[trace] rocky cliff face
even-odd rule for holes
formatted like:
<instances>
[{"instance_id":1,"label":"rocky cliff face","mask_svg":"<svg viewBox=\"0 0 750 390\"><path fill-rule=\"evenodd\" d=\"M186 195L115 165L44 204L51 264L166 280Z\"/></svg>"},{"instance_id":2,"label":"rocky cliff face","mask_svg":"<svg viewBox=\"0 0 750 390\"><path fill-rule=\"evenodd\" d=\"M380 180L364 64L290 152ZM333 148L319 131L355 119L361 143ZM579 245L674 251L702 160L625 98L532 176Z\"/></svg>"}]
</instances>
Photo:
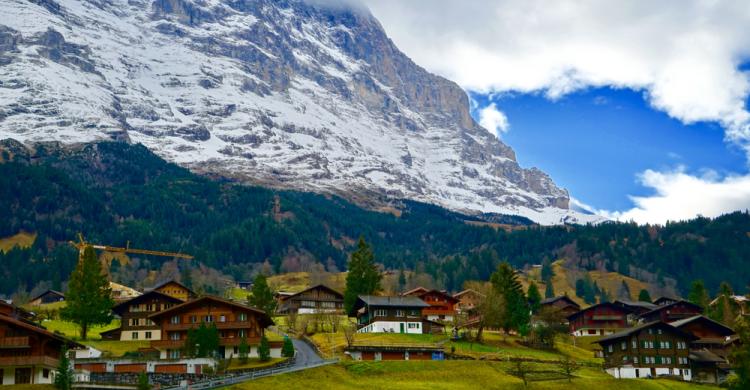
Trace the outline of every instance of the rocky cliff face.
<instances>
[{"instance_id":1,"label":"rocky cliff face","mask_svg":"<svg viewBox=\"0 0 750 390\"><path fill-rule=\"evenodd\" d=\"M456 84L425 71L399 51L367 9L293 0L6 0L0 3L0 28L0 138L14 138L24 142L49 141L76 143L108 138L142 143L167 159L201 172L228 176L263 185L335 193L361 201L407 198L434 203L459 211L523 215L544 224L588 219L568 209L569 195L540 170L520 168L511 149L475 123L470 115L467 96Z\"/></svg>"}]
</instances>

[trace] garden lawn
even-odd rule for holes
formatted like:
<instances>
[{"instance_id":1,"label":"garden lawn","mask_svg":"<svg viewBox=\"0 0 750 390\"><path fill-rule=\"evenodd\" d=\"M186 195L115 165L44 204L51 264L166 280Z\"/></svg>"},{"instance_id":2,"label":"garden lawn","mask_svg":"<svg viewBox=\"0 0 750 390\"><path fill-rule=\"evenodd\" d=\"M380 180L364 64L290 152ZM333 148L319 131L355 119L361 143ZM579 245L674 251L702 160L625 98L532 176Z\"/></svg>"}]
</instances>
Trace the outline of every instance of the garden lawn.
<instances>
[{"instance_id":1,"label":"garden lawn","mask_svg":"<svg viewBox=\"0 0 750 390\"><path fill-rule=\"evenodd\" d=\"M261 368L271 366L284 361L288 358L273 358L266 362L262 362L257 358L249 358L247 364L241 364L238 358L233 358L231 364L228 368L228 371L256 368Z\"/></svg>"},{"instance_id":2,"label":"garden lawn","mask_svg":"<svg viewBox=\"0 0 750 390\"><path fill-rule=\"evenodd\" d=\"M40 324L50 331L60 333L68 337L77 340L79 339L80 329L78 325L72 322L60 320L45 320ZM106 331L120 327L120 320L114 320L110 323L103 326L96 326L89 328L87 338L93 340L98 340L101 338L100 333Z\"/></svg>"},{"instance_id":3,"label":"garden lawn","mask_svg":"<svg viewBox=\"0 0 750 390\"><path fill-rule=\"evenodd\" d=\"M333 365L255 380L234 386L235 390L312 388L330 390L351 389L405 389L444 390L481 389L525 389L522 380L507 373L512 366L504 363L475 361L410 361L406 362L357 362ZM543 374L537 377L532 376L528 389L563 390L594 388L606 388L622 390L715 390L719 388L667 380L618 380L596 369L586 369L576 373L577 377L569 383L566 379L548 380L532 380L545 379Z\"/></svg>"}]
</instances>

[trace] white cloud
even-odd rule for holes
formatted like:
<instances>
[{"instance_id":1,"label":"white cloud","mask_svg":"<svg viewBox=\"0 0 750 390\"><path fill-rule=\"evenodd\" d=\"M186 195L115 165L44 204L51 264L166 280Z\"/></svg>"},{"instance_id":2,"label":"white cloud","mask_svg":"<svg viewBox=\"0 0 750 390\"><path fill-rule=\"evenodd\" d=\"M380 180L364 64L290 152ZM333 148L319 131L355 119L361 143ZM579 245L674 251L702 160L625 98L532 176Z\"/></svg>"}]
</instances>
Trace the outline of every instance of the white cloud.
<instances>
[{"instance_id":1,"label":"white cloud","mask_svg":"<svg viewBox=\"0 0 750 390\"><path fill-rule=\"evenodd\" d=\"M635 207L623 212L613 212L598 210L597 213L611 219L626 221L634 220L639 223L663 223L670 220L674 221L688 219L701 215L708 217L715 217L722 214L738 210L750 209L750 175L720 177L716 172L708 171L700 176L689 175L682 167L670 172L659 172L648 169L639 176L639 180L642 185L655 190L655 195L644 197L631 197Z\"/></svg>"},{"instance_id":2,"label":"white cloud","mask_svg":"<svg viewBox=\"0 0 750 390\"><path fill-rule=\"evenodd\" d=\"M504 113L498 110L495 103L491 103L491 104L479 110L479 124L486 129L497 136L499 138L501 134L507 132L510 127L507 117Z\"/></svg>"},{"instance_id":3,"label":"white cloud","mask_svg":"<svg viewBox=\"0 0 750 390\"><path fill-rule=\"evenodd\" d=\"M456 81L465 88L481 92L541 92L554 99L576 90L592 86L609 86L642 90L652 106L683 122L716 121L726 128L727 139L743 146L750 152L750 115L744 105L750 91L749 73L738 70L738 65L750 56L750 36L746 27L750 24L750 8L745 1L683 0L607 2L595 0L478 0L466 1L444 0L363 0L382 23L397 45L422 66Z\"/></svg>"}]
</instances>

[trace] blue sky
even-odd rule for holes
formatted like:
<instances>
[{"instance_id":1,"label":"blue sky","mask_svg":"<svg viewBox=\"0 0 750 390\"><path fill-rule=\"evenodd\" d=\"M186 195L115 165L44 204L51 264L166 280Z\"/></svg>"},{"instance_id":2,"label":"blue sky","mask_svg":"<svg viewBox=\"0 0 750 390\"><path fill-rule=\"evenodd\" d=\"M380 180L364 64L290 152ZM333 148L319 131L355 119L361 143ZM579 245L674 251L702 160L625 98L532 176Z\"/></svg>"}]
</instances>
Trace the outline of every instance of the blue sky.
<instances>
[{"instance_id":1,"label":"blue sky","mask_svg":"<svg viewBox=\"0 0 750 390\"><path fill-rule=\"evenodd\" d=\"M479 121L478 111L492 103L508 118L509 129L499 137L515 150L520 164L525 167L535 166L550 174L557 184L567 188L573 197L598 209L625 210L634 206L628 195L651 196L654 191L639 184L636 176L647 169L667 171L683 165L689 173L699 175L707 168L722 175L745 171L745 154L739 147L724 141L724 129L715 122L703 122L687 125L649 106L642 92L629 89L589 88L552 100L539 93L469 94L476 104L472 114Z\"/></svg>"}]
</instances>

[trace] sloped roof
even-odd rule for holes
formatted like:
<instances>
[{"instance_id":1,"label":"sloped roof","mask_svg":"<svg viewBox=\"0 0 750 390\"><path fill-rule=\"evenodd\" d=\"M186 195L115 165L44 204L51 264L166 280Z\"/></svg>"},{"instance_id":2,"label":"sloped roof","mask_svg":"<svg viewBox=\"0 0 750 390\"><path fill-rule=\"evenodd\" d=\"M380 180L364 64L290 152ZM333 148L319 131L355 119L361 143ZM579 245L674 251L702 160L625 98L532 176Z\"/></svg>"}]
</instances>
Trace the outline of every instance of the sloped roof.
<instances>
[{"instance_id":1,"label":"sloped roof","mask_svg":"<svg viewBox=\"0 0 750 390\"><path fill-rule=\"evenodd\" d=\"M54 290L50 289L43 292L30 300L31 301L37 300L38 299L48 294L51 294L59 296L63 298L65 298L65 294L56 290Z\"/></svg>"},{"instance_id":2,"label":"sloped roof","mask_svg":"<svg viewBox=\"0 0 750 390\"><path fill-rule=\"evenodd\" d=\"M261 320L260 322L263 327L266 327L274 324L273 320L263 311L259 309L241 304L214 296L208 295L176 305L160 312L149 315L149 318L158 318L178 312L192 306L199 305L210 301L224 304L238 308L251 311L260 315Z\"/></svg>"},{"instance_id":3,"label":"sloped roof","mask_svg":"<svg viewBox=\"0 0 750 390\"><path fill-rule=\"evenodd\" d=\"M678 301L665 305L659 306L649 311L642 314L641 317L645 317L651 315L660 311L668 309L672 307L680 304L684 304L692 307L698 309L702 314L703 308L691 302L683 300L678 300Z\"/></svg>"},{"instance_id":4,"label":"sloped roof","mask_svg":"<svg viewBox=\"0 0 750 390\"><path fill-rule=\"evenodd\" d=\"M610 302L603 302L588 307L568 316L568 319L574 318L588 311L593 310L597 308L605 306L626 312L627 313L631 313L633 312L630 308L616 305Z\"/></svg>"},{"instance_id":5,"label":"sloped roof","mask_svg":"<svg viewBox=\"0 0 750 390\"><path fill-rule=\"evenodd\" d=\"M156 290L166 285L171 283L176 284L181 287L187 290L191 293L193 293L193 291L189 288L183 284L173 279L171 279L158 283L154 286L147 291Z\"/></svg>"},{"instance_id":6,"label":"sloped roof","mask_svg":"<svg viewBox=\"0 0 750 390\"><path fill-rule=\"evenodd\" d=\"M320 284L313 286L301 291L288 296L282 296L283 300L288 300L304 293L308 291L320 288L324 289L332 293L338 297L339 299L343 299L343 294L334 289L323 284Z\"/></svg>"},{"instance_id":7,"label":"sloped roof","mask_svg":"<svg viewBox=\"0 0 750 390\"><path fill-rule=\"evenodd\" d=\"M658 307L658 306L652 303L648 302L639 301L621 300L617 300L613 303L620 303L627 306L640 307L646 309L652 310Z\"/></svg>"},{"instance_id":8,"label":"sloped roof","mask_svg":"<svg viewBox=\"0 0 750 390\"><path fill-rule=\"evenodd\" d=\"M472 289L466 289L453 295L453 297L460 299L463 295L470 294L475 294L479 296L484 296L484 294Z\"/></svg>"},{"instance_id":9,"label":"sloped roof","mask_svg":"<svg viewBox=\"0 0 750 390\"><path fill-rule=\"evenodd\" d=\"M6 322L33 332L52 338L70 346L74 348L84 348L84 346L59 334L51 332L48 330L38 325L29 323L10 317L0 314L0 322Z\"/></svg>"},{"instance_id":10,"label":"sloped roof","mask_svg":"<svg viewBox=\"0 0 750 390\"><path fill-rule=\"evenodd\" d=\"M726 361L725 359L720 357L713 353L705 349L695 350L690 351L689 356L690 360L697 362L706 363L725 363Z\"/></svg>"},{"instance_id":11,"label":"sloped roof","mask_svg":"<svg viewBox=\"0 0 750 390\"><path fill-rule=\"evenodd\" d=\"M398 306L421 307L428 307L431 306L419 298L414 296L380 296L364 295L357 298L365 303L365 304L373 306Z\"/></svg>"},{"instance_id":12,"label":"sloped roof","mask_svg":"<svg viewBox=\"0 0 750 390\"><path fill-rule=\"evenodd\" d=\"M117 304L111 310L119 315L122 309L124 309L130 305L141 301L149 297L154 297L154 296L169 300L175 303L182 303L183 301L179 299L160 292L155 290L152 290L140 295L132 298Z\"/></svg>"},{"instance_id":13,"label":"sloped roof","mask_svg":"<svg viewBox=\"0 0 750 390\"><path fill-rule=\"evenodd\" d=\"M668 330L681 335L689 340L694 340L698 337L674 327L667 323L659 321L649 322L650 323L643 324L615 333L611 335L605 336L594 342L600 344L627 337L646 329L656 327Z\"/></svg>"},{"instance_id":14,"label":"sloped roof","mask_svg":"<svg viewBox=\"0 0 750 390\"><path fill-rule=\"evenodd\" d=\"M729 336L735 334L734 330L727 326L702 315L698 315L675 321L669 323L676 328L680 328L688 324L699 321L710 325L714 327L722 330L722 332L725 336Z\"/></svg>"},{"instance_id":15,"label":"sloped roof","mask_svg":"<svg viewBox=\"0 0 750 390\"><path fill-rule=\"evenodd\" d=\"M541 305L550 304L556 302L560 300L564 300L570 304L576 307L580 308L580 305L573 300L573 299L566 295L561 295L563 296L558 296L556 297L543 299L540 303Z\"/></svg>"},{"instance_id":16,"label":"sloped roof","mask_svg":"<svg viewBox=\"0 0 750 390\"><path fill-rule=\"evenodd\" d=\"M451 295L446 292L434 289L430 290L416 294L415 293L416 296L421 298L429 294L433 294L433 293L444 297L448 300L453 303L455 303L459 302L459 299Z\"/></svg>"},{"instance_id":17,"label":"sloped roof","mask_svg":"<svg viewBox=\"0 0 750 390\"><path fill-rule=\"evenodd\" d=\"M402 293L401 295L403 296L421 294L429 291L428 289L421 286L419 286L417 287Z\"/></svg>"}]
</instances>

